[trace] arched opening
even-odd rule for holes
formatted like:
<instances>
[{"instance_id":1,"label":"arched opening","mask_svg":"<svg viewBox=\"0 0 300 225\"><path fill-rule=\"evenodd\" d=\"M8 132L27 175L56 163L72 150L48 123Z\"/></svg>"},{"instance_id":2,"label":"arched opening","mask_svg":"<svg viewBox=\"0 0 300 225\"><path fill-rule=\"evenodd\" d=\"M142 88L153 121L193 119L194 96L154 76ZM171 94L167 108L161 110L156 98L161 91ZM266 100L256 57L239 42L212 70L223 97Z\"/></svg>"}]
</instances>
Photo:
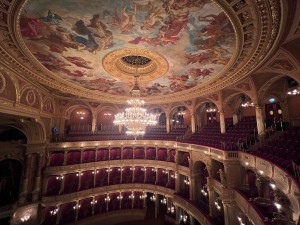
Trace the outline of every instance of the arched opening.
<instances>
[{"instance_id":1,"label":"arched opening","mask_svg":"<svg viewBox=\"0 0 300 225\"><path fill-rule=\"evenodd\" d=\"M0 197L1 195L0 202L0 207L3 206L13 204L17 201L19 197L20 187L20 183L22 171L22 166L20 162L16 160L12 159L6 159L0 162Z\"/></svg>"},{"instance_id":2,"label":"arched opening","mask_svg":"<svg viewBox=\"0 0 300 225\"><path fill-rule=\"evenodd\" d=\"M171 120L171 125L175 127L178 126L190 126L191 116L189 110L184 106L179 106L175 108L172 111L170 116Z\"/></svg>"},{"instance_id":3,"label":"arched opening","mask_svg":"<svg viewBox=\"0 0 300 225\"><path fill-rule=\"evenodd\" d=\"M104 109L106 110L101 111L97 116L96 126L95 131L103 131L114 130L118 130L118 126L114 126L113 122L114 120L114 116L116 113L109 109Z\"/></svg>"},{"instance_id":4,"label":"arched opening","mask_svg":"<svg viewBox=\"0 0 300 225\"><path fill-rule=\"evenodd\" d=\"M75 134L81 134L88 133L92 131L92 114L88 109L84 108L76 108L71 112L69 121L66 121L67 125L66 126L66 130L70 135Z\"/></svg>"}]
</instances>

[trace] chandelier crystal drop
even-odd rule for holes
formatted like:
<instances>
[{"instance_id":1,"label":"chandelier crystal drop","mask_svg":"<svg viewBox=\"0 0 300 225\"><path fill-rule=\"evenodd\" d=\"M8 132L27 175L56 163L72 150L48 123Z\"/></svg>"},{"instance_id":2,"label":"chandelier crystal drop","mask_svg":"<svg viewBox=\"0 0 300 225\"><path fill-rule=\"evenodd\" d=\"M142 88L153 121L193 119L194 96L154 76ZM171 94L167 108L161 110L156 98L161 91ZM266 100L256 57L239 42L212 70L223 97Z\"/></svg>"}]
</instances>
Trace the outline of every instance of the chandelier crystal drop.
<instances>
[{"instance_id":1,"label":"chandelier crystal drop","mask_svg":"<svg viewBox=\"0 0 300 225\"><path fill-rule=\"evenodd\" d=\"M146 109L142 107L145 103L144 101L140 99L140 95L141 91L138 85L138 77L136 74L135 79L135 84L132 90L132 99L127 101L127 103L131 106L127 108L126 107L125 112L119 113L115 115L115 120L113 121L114 125L118 125L125 126L127 130L126 133L135 137L140 136L145 134L146 127L149 126L153 126L157 124L157 119L155 114L147 113Z\"/></svg>"}]
</instances>

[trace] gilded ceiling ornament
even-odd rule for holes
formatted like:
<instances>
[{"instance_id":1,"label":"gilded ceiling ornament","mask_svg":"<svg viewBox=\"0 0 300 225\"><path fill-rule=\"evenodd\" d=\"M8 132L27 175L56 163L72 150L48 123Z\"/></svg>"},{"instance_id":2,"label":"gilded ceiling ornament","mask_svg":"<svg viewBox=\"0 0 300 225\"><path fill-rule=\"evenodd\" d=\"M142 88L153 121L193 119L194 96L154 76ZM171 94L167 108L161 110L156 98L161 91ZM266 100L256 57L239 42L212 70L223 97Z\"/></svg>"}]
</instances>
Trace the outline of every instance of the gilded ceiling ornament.
<instances>
[{"instance_id":1,"label":"gilded ceiling ornament","mask_svg":"<svg viewBox=\"0 0 300 225\"><path fill-rule=\"evenodd\" d=\"M241 83L235 86L238 88L246 91L250 91L251 89L250 84L248 83L242 82L244 83Z\"/></svg>"}]
</instances>

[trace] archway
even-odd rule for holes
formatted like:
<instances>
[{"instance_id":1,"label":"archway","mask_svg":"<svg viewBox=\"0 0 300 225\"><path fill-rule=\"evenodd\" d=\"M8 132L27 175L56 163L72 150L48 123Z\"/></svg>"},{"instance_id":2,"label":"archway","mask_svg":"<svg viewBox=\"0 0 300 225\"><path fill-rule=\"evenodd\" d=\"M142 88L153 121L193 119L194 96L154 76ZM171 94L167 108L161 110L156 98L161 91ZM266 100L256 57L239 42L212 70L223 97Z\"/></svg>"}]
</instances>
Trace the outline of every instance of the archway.
<instances>
[{"instance_id":1,"label":"archway","mask_svg":"<svg viewBox=\"0 0 300 225\"><path fill-rule=\"evenodd\" d=\"M6 159L2 161L0 161L0 197L1 195L0 202L0 207L3 206L13 204L19 199L20 183L22 171L22 166L20 162L16 160L12 159Z\"/></svg>"}]
</instances>

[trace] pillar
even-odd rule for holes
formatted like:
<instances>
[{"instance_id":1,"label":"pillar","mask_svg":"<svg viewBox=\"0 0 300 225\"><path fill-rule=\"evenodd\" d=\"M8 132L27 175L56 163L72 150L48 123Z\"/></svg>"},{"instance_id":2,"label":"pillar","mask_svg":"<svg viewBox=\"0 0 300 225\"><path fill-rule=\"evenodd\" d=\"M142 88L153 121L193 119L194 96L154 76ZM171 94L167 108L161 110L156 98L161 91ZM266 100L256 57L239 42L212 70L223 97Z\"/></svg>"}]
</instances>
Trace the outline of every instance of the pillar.
<instances>
[{"instance_id":1,"label":"pillar","mask_svg":"<svg viewBox=\"0 0 300 225\"><path fill-rule=\"evenodd\" d=\"M216 196L215 190L213 188L213 178L209 178L211 177L207 178L207 189L209 200L209 216L214 217L218 215L218 214L217 210L215 206Z\"/></svg>"},{"instance_id":2,"label":"pillar","mask_svg":"<svg viewBox=\"0 0 300 225\"><path fill-rule=\"evenodd\" d=\"M191 116L191 129L192 133L195 133L196 131L195 114L193 113Z\"/></svg>"},{"instance_id":3,"label":"pillar","mask_svg":"<svg viewBox=\"0 0 300 225\"><path fill-rule=\"evenodd\" d=\"M63 192L65 184L65 179L61 179L61 188L60 186L59 194L61 194ZM64 174L60 175L63 176L64 176Z\"/></svg>"},{"instance_id":4,"label":"pillar","mask_svg":"<svg viewBox=\"0 0 300 225\"><path fill-rule=\"evenodd\" d=\"M196 201L195 190L196 192L195 187L195 177L193 176L189 176L189 178L188 178L190 183L189 186L189 197L191 201Z\"/></svg>"},{"instance_id":5,"label":"pillar","mask_svg":"<svg viewBox=\"0 0 300 225\"><path fill-rule=\"evenodd\" d=\"M168 117L166 117L166 132L169 133L170 133L170 118Z\"/></svg>"},{"instance_id":6,"label":"pillar","mask_svg":"<svg viewBox=\"0 0 300 225\"><path fill-rule=\"evenodd\" d=\"M290 121L290 116L288 104L287 100L282 101L284 102L280 102L280 104L282 112L282 116L283 122L289 122L289 123L293 121Z\"/></svg>"},{"instance_id":7,"label":"pillar","mask_svg":"<svg viewBox=\"0 0 300 225\"><path fill-rule=\"evenodd\" d=\"M95 133L97 130L97 123L96 118L94 115L92 118L92 133Z\"/></svg>"},{"instance_id":8,"label":"pillar","mask_svg":"<svg viewBox=\"0 0 300 225\"><path fill-rule=\"evenodd\" d=\"M257 128L257 130L258 136L261 137L263 136L265 132L264 127L264 121L262 111L262 107L261 105L257 105L255 106L256 112L255 110L256 114Z\"/></svg>"},{"instance_id":9,"label":"pillar","mask_svg":"<svg viewBox=\"0 0 300 225\"><path fill-rule=\"evenodd\" d=\"M159 195L157 194L155 194L156 199L155 200L155 218L158 218L159 208Z\"/></svg>"},{"instance_id":10,"label":"pillar","mask_svg":"<svg viewBox=\"0 0 300 225\"><path fill-rule=\"evenodd\" d=\"M237 113L234 113L233 116L233 125L236 125L238 122L238 117Z\"/></svg>"},{"instance_id":11,"label":"pillar","mask_svg":"<svg viewBox=\"0 0 300 225\"><path fill-rule=\"evenodd\" d=\"M241 178L242 174L241 169L242 171L242 167L238 161L231 161L233 162L226 161L228 162L224 162L224 177L225 175L226 184L228 188L238 188L240 187L242 183Z\"/></svg>"},{"instance_id":12,"label":"pillar","mask_svg":"<svg viewBox=\"0 0 300 225\"><path fill-rule=\"evenodd\" d=\"M30 153L25 155L25 169L23 181L21 194L20 195L20 203L23 204L25 203L27 199L28 189L29 180L30 172L31 168L32 154L31 155Z\"/></svg>"},{"instance_id":13,"label":"pillar","mask_svg":"<svg viewBox=\"0 0 300 225\"><path fill-rule=\"evenodd\" d=\"M45 160L45 155L42 153L38 154L37 155L37 162L36 175L34 184L33 199L34 202L39 200L41 189L41 180L42 174L41 174L43 166L44 166Z\"/></svg>"},{"instance_id":14,"label":"pillar","mask_svg":"<svg viewBox=\"0 0 300 225\"><path fill-rule=\"evenodd\" d=\"M235 202L232 201L232 199L228 200L224 200L222 201L224 209L224 219L225 225L238 225L240 224L238 220L237 219L237 215L238 215L235 209Z\"/></svg>"},{"instance_id":15,"label":"pillar","mask_svg":"<svg viewBox=\"0 0 300 225\"><path fill-rule=\"evenodd\" d=\"M220 112L220 129L222 134L224 134L226 131L226 127L225 120L224 111L222 110L220 110L219 114Z\"/></svg>"}]
</instances>

